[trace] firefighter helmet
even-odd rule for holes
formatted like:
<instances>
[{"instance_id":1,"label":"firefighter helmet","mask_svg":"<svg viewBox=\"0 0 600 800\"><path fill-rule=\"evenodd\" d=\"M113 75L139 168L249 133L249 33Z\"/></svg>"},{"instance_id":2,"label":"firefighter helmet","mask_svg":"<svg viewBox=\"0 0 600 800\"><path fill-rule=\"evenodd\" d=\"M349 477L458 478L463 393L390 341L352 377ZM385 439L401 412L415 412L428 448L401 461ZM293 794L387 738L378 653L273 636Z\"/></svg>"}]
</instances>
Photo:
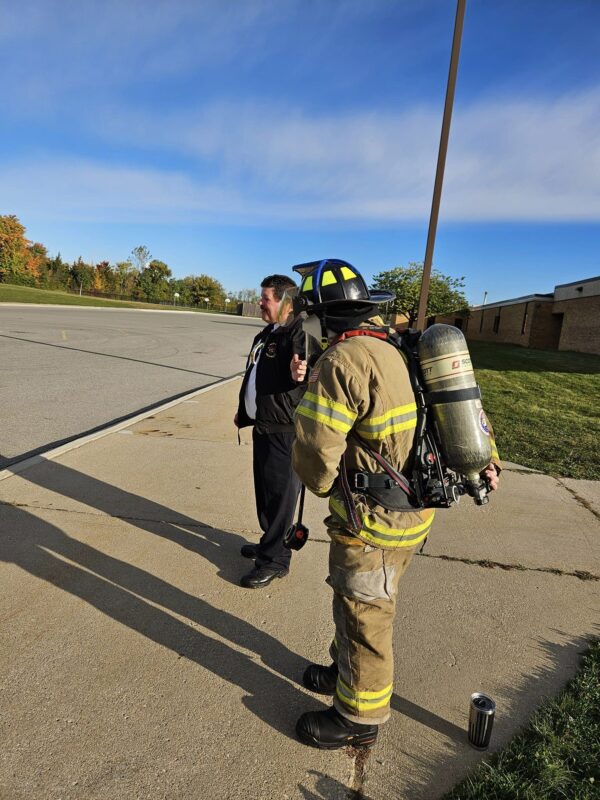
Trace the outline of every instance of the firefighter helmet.
<instances>
[{"instance_id":1,"label":"firefighter helmet","mask_svg":"<svg viewBox=\"0 0 600 800\"><path fill-rule=\"evenodd\" d=\"M298 296L304 309L310 313L318 314L321 309L334 312L336 308L351 305L357 307L372 306L393 300L394 296L391 292L383 291L369 292L365 281L357 269L347 262L339 259L325 259L295 266L291 268L302 276Z\"/></svg>"}]
</instances>

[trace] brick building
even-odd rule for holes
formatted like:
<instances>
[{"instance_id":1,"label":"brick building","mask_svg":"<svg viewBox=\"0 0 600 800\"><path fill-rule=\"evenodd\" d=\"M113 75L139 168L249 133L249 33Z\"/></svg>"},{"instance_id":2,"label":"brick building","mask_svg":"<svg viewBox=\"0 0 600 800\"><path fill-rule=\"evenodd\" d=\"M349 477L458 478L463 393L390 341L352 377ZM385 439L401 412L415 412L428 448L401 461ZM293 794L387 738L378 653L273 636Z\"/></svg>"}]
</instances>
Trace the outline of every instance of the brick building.
<instances>
[{"instance_id":1,"label":"brick building","mask_svg":"<svg viewBox=\"0 0 600 800\"><path fill-rule=\"evenodd\" d=\"M600 354L600 276L557 286L551 294L535 294L489 304L471 307L468 315L460 313L437 315L428 319L428 325L436 322L455 325L463 330L467 340L509 343L531 348L567 350Z\"/></svg>"}]
</instances>

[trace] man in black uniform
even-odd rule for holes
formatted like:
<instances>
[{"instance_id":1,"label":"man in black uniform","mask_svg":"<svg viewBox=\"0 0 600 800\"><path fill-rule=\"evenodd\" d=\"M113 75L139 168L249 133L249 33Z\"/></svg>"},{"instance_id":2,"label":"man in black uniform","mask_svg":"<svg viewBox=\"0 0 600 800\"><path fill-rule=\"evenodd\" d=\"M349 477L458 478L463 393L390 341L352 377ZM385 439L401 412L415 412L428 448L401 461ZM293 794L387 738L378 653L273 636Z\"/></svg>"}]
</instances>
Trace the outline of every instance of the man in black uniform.
<instances>
[{"instance_id":1,"label":"man in black uniform","mask_svg":"<svg viewBox=\"0 0 600 800\"><path fill-rule=\"evenodd\" d=\"M291 377L290 366L294 353L304 359L304 334L299 320L288 328L277 323L283 295L286 289L296 285L292 279L282 275L271 275L262 280L260 305L262 320L268 324L254 339L239 397L238 410L233 421L238 428L253 425L253 469L257 514L263 534L257 545L247 544L241 548L242 555L255 561L255 568L241 579L241 585L247 588L259 588L268 585L274 578L281 578L288 574L291 555L291 551L283 546L283 536L292 523L301 483L292 470L291 455L294 432L293 412L304 392L304 386L295 382Z\"/></svg>"}]
</instances>

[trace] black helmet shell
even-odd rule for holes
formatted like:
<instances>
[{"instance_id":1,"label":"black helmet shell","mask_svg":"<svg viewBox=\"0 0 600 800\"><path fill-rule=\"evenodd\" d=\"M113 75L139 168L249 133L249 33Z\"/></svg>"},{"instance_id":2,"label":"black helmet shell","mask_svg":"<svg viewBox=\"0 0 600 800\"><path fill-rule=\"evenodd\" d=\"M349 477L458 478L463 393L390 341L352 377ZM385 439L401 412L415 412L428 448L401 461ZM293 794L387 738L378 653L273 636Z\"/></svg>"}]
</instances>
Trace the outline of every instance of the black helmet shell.
<instances>
[{"instance_id":1,"label":"black helmet shell","mask_svg":"<svg viewBox=\"0 0 600 800\"><path fill-rule=\"evenodd\" d=\"M293 270L301 274L302 280L300 287L300 293L308 307L313 307L313 312L324 305L328 307L344 304L365 304L374 305L394 299L394 294L384 291L370 292L362 276L355 267L345 261L337 259L326 259L293 266Z\"/></svg>"}]
</instances>

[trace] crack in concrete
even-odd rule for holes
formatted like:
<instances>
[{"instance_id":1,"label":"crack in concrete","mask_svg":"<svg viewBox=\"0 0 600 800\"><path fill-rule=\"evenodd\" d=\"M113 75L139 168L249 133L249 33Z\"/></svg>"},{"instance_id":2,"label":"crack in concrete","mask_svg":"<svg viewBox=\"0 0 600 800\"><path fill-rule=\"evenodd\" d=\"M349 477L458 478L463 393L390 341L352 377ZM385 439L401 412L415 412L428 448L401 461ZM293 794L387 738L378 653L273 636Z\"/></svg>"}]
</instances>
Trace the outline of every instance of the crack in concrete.
<instances>
[{"instance_id":1,"label":"crack in concrete","mask_svg":"<svg viewBox=\"0 0 600 800\"><path fill-rule=\"evenodd\" d=\"M85 516L93 516L106 519L120 519L125 521L140 522L145 522L170 525L176 525L200 529L217 530L214 526L208 525L205 523L197 523L193 522L188 519L170 519L148 518L137 516L127 515L111 514L88 510L69 509L55 506L32 505L27 503L23 503L4 501L0 501L0 506L4 506L34 510L38 510ZM248 529L241 529L235 532L255 533L255 531Z\"/></svg>"},{"instance_id":2,"label":"crack in concrete","mask_svg":"<svg viewBox=\"0 0 600 800\"><path fill-rule=\"evenodd\" d=\"M188 528L203 530L218 530L214 526L193 522L188 519L165 519L151 518L129 515L110 514L87 510L69 509L55 506L31 505L32 504L6 501L0 501L0 507L3 506L62 513L111 519L120 519L125 521L184 526ZM490 569L498 568L507 571L531 571L551 574L562 577L574 577L583 581L600 581L600 576L585 570L568 571L550 567L530 567L520 564L498 562L487 559L472 559L441 554L417 553L417 556L460 563ZM252 529L228 529L233 533L238 533L260 535ZM330 540L319 539L313 537L310 541L316 544L329 544Z\"/></svg>"},{"instance_id":3,"label":"crack in concrete","mask_svg":"<svg viewBox=\"0 0 600 800\"><path fill-rule=\"evenodd\" d=\"M589 501L584 498L578 494L575 490L568 486L559 478L555 478L558 484L564 488L574 498L577 503L593 514L596 518L600 520L600 512L596 511Z\"/></svg>"},{"instance_id":4,"label":"crack in concrete","mask_svg":"<svg viewBox=\"0 0 600 800\"><path fill-rule=\"evenodd\" d=\"M498 568L507 571L531 571L551 574L562 577L574 577L583 581L600 581L600 576L584 570L566 571L558 568L544 567L531 567L520 564L498 562L487 559L472 559L439 554L418 553L417 555L423 557L461 563L491 569Z\"/></svg>"}]
</instances>

